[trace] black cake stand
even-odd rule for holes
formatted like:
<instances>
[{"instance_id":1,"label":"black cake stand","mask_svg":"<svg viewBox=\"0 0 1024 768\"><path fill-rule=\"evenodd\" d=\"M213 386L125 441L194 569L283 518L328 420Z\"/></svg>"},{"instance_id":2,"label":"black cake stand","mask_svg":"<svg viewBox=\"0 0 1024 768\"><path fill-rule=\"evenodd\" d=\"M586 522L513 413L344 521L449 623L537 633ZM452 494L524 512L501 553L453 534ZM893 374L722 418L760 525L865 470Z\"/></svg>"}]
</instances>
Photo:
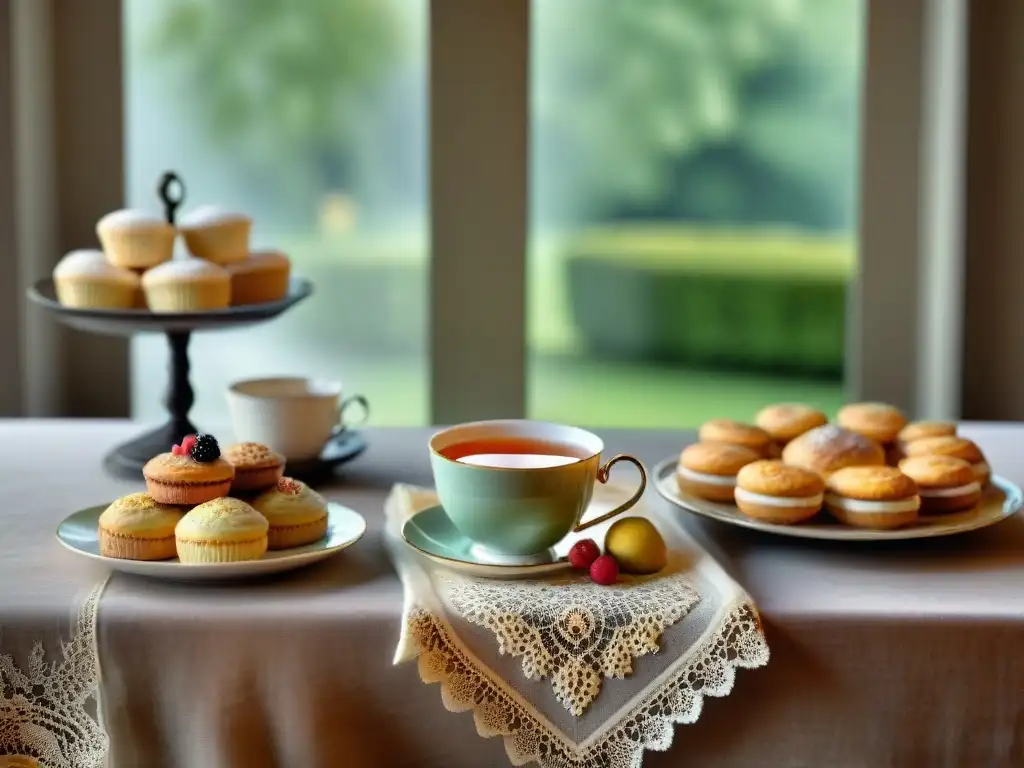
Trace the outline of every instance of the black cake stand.
<instances>
[{"instance_id":1,"label":"black cake stand","mask_svg":"<svg viewBox=\"0 0 1024 768\"><path fill-rule=\"evenodd\" d=\"M200 432L189 419L189 412L194 402L194 393L190 381L189 343L192 332L232 329L253 325L276 317L310 296L313 286L308 279L292 277L286 297L277 301L202 312L154 313L145 309L117 310L82 309L64 306L59 303L52 278L41 280L27 290L29 299L54 314L61 323L85 332L108 335L129 336L139 333L156 332L166 334L170 349L170 385L164 401L171 418L162 426L113 449L104 459L104 467L114 475L136 479L140 477L144 464L152 457L167 451L187 435ZM172 224L185 195L184 184L176 174L168 172L160 179L159 194L165 208L167 221ZM342 451L346 460L354 449L365 447L359 433L350 433L348 442L334 447L335 452Z\"/></svg>"}]
</instances>

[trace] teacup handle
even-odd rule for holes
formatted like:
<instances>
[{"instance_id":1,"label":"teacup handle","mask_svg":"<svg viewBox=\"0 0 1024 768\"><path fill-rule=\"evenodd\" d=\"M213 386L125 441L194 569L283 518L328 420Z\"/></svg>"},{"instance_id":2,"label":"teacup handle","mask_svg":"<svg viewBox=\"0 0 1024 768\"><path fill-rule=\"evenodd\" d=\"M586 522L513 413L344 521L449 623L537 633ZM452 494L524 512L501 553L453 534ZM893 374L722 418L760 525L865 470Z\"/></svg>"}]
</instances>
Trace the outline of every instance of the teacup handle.
<instances>
[{"instance_id":1,"label":"teacup handle","mask_svg":"<svg viewBox=\"0 0 1024 768\"><path fill-rule=\"evenodd\" d=\"M610 470L617 462L624 461L633 464L638 470L640 474L640 486L630 499L612 510L596 518L576 525L572 532L577 533L604 522L626 511L636 505L644 494L647 482L647 477L645 469L642 463L634 457L629 455L617 455L600 467L597 472L597 480L603 484L608 482Z\"/></svg>"},{"instance_id":2,"label":"teacup handle","mask_svg":"<svg viewBox=\"0 0 1024 768\"><path fill-rule=\"evenodd\" d=\"M362 425L369 419L370 413L370 406L366 396L356 394L341 401L339 408L339 422L331 432L335 435L339 434L346 429ZM362 412L361 418L351 423L346 423L344 419L344 414L347 408L353 404L357 404L361 408Z\"/></svg>"}]
</instances>

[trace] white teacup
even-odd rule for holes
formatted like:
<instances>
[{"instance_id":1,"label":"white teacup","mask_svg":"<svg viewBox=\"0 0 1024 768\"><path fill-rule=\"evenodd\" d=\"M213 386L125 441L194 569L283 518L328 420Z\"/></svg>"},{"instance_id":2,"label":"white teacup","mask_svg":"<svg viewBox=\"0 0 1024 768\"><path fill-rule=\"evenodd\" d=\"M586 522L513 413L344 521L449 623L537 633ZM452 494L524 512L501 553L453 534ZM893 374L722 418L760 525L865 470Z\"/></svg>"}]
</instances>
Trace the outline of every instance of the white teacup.
<instances>
[{"instance_id":1,"label":"white teacup","mask_svg":"<svg viewBox=\"0 0 1024 768\"><path fill-rule=\"evenodd\" d=\"M351 404L358 404L364 413L358 423L364 422L369 414L369 404L362 394L344 398L341 382L298 377L280 377L239 381L228 387L228 401L235 437L239 442L261 442L290 460L307 460L319 456L328 440L343 429L355 425L343 423L344 412Z\"/></svg>"}]
</instances>

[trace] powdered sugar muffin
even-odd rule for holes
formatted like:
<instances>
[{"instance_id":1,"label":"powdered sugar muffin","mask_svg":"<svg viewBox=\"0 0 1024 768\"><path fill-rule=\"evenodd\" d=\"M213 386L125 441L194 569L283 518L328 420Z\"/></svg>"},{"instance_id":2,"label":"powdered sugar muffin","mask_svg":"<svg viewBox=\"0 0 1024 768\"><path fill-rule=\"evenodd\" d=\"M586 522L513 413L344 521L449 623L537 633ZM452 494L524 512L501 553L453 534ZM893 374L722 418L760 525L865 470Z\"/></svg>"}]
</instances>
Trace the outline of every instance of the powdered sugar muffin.
<instances>
[{"instance_id":1,"label":"powdered sugar muffin","mask_svg":"<svg viewBox=\"0 0 1024 768\"><path fill-rule=\"evenodd\" d=\"M181 258L166 262L144 273L142 283L148 305L152 312L192 312L226 308L230 302L230 278L226 270L209 261L196 258Z\"/></svg>"},{"instance_id":2,"label":"powdered sugar muffin","mask_svg":"<svg viewBox=\"0 0 1024 768\"><path fill-rule=\"evenodd\" d=\"M226 265L231 278L231 304L238 305L263 303L280 300L285 297L288 291L290 271L290 261L284 253L276 250L253 251L243 260Z\"/></svg>"},{"instance_id":3,"label":"powdered sugar muffin","mask_svg":"<svg viewBox=\"0 0 1024 768\"><path fill-rule=\"evenodd\" d=\"M269 548L273 550L300 546L317 541L326 534L328 515L327 501L319 494L300 481L285 477L280 479L275 487L263 493L252 502L255 509L267 518L269 525Z\"/></svg>"},{"instance_id":4,"label":"powdered sugar muffin","mask_svg":"<svg viewBox=\"0 0 1024 768\"><path fill-rule=\"evenodd\" d=\"M141 210L125 209L107 214L97 222L96 232L105 253L110 262L116 266L134 269L147 269L172 258L176 229L162 218Z\"/></svg>"},{"instance_id":5,"label":"powdered sugar muffin","mask_svg":"<svg viewBox=\"0 0 1024 768\"><path fill-rule=\"evenodd\" d=\"M251 219L244 214L225 210L215 206L203 206L189 213L179 221L178 227L190 252L195 256L221 265L225 265L246 259L250 251L249 242L252 223Z\"/></svg>"},{"instance_id":6,"label":"powdered sugar muffin","mask_svg":"<svg viewBox=\"0 0 1024 768\"><path fill-rule=\"evenodd\" d=\"M62 305L79 308L112 309L130 309L135 306L140 284L139 276L130 270L117 267L108 262L100 250L75 250L63 257L52 272L58 300Z\"/></svg>"}]
</instances>

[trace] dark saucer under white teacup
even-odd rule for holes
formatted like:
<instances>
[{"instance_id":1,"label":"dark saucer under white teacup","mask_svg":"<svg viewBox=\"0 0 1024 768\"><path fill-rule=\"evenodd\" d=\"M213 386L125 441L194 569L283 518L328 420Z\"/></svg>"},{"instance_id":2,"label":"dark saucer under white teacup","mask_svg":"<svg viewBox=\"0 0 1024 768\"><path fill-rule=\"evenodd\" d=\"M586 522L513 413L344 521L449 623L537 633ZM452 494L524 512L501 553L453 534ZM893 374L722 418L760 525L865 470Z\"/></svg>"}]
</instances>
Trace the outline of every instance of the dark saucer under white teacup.
<instances>
[{"instance_id":1,"label":"dark saucer under white teacup","mask_svg":"<svg viewBox=\"0 0 1024 768\"><path fill-rule=\"evenodd\" d=\"M353 460L365 451L368 446L367 439L361 431L353 429L343 429L333 435L326 443L320 455L312 459L298 460L287 460L287 475L304 481L319 480L329 476L339 467Z\"/></svg>"},{"instance_id":2,"label":"dark saucer under white teacup","mask_svg":"<svg viewBox=\"0 0 1024 768\"><path fill-rule=\"evenodd\" d=\"M367 445L365 436L353 427L366 421L369 416L369 403L363 395L344 396L340 382L303 377L273 377L236 382L229 387L227 395L234 433L237 441L260 443L285 456L288 475L302 479L321 478L333 472L335 468L353 459L364 451ZM362 412L355 422L346 422L343 415L354 406Z\"/></svg>"}]
</instances>

